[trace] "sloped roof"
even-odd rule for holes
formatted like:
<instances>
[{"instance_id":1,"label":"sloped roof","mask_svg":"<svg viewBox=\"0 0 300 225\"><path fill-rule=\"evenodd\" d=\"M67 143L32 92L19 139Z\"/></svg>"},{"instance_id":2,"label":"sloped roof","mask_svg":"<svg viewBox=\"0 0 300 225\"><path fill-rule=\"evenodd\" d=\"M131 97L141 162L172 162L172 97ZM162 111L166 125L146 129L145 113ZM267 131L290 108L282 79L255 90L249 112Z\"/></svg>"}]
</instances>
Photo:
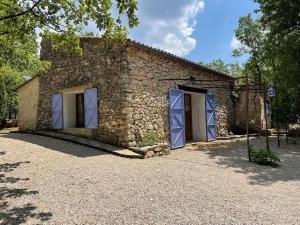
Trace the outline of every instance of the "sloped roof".
<instances>
[{"instance_id":1,"label":"sloped roof","mask_svg":"<svg viewBox=\"0 0 300 225\"><path fill-rule=\"evenodd\" d=\"M155 53L164 55L165 56L170 58L170 59L178 61L197 68L210 72L212 72L223 77L224 78L232 80L236 79L234 77L224 73L220 71L215 70L207 67L203 65L179 56L175 55L163 50L156 48L150 46L134 40L130 39L128 39L128 44L130 44L139 48L142 48L146 50L151 51ZM16 91L17 90L22 87L26 84L33 80L33 78L40 76L38 75L35 76L31 78L27 77L24 77L25 82L18 87L17 87ZM102 39L99 37L95 37L85 36L80 37L83 39Z\"/></svg>"},{"instance_id":2,"label":"sloped roof","mask_svg":"<svg viewBox=\"0 0 300 225\"><path fill-rule=\"evenodd\" d=\"M175 55L163 50L156 48L131 39L127 39L129 46L130 44L139 48L142 48L146 50L151 51L155 53L163 55L170 58L170 59L175 60L200 69L210 72L212 72L225 78L233 80L235 79L233 76L226 74L220 71L209 68L203 65L179 56ZM101 37L83 36L80 38L85 39L101 39Z\"/></svg>"},{"instance_id":3,"label":"sloped roof","mask_svg":"<svg viewBox=\"0 0 300 225\"><path fill-rule=\"evenodd\" d=\"M15 91L17 91L22 87L33 80L40 75L37 75L32 77L26 76L24 76L24 82L15 89Z\"/></svg>"}]
</instances>

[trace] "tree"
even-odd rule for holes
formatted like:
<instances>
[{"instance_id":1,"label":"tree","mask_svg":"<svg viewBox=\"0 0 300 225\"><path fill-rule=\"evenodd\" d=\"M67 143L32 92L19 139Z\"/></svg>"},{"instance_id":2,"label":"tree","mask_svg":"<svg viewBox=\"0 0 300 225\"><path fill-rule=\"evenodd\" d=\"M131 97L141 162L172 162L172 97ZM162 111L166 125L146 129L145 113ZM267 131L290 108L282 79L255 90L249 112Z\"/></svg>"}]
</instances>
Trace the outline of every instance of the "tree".
<instances>
[{"instance_id":1,"label":"tree","mask_svg":"<svg viewBox=\"0 0 300 225\"><path fill-rule=\"evenodd\" d=\"M250 14L240 18L238 27L236 31L236 38L241 41L243 47L234 51L234 55L238 56L242 54L247 54L250 56L245 68L248 73L253 77L256 83L260 84L262 80L275 87L276 93L275 103L272 104L273 112L273 117L277 122L277 126L279 129L279 121L287 123L287 118L300 113L300 75L299 77L300 69L300 4L299 0L253 0L259 4L257 19L253 20Z\"/></svg>"},{"instance_id":2,"label":"tree","mask_svg":"<svg viewBox=\"0 0 300 225\"><path fill-rule=\"evenodd\" d=\"M212 62L206 64L202 62L198 62L201 64L211 69L231 75L237 77L241 76L243 72L243 67L241 66L237 63L226 64L223 60L219 59L218 59L211 61Z\"/></svg>"},{"instance_id":3,"label":"tree","mask_svg":"<svg viewBox=\"0 0 300 225\"><path fill-rule=\"evenodd\" d=\"M135 26L139 23L135 14L137 9L137 0L131 0L71 0L26 0L20 1L2 0L0 4L0 36L5 35L22 40L27 40L28 36L33 33L38 28L57 40L66 48L70 48L78 50L78 39L77 34L82 34L84 29L90 22L94 22L99 30L102 32L104 37L108 38L125 39L127 32L126 26L123 21L127 21L129 29ZM115 4L117 11L116 19L112 14L112 9ZM57 36L49 32L54 32Z\"/></svg>"},{"instance_id":4,"label":"tree","mask_svg":"<svg viewBox=\"0 0 300 225\"><path fill-rule=\"evenodd\" d=\"M242 47L238 48L233 51L233 55L237 57L246 54L250 56L246 64L245 68L252 76L256 84L261 84L263 76L265 77L266 70L265 57L266 37L260 21L252 19L251 14L246 15L248 16L244 16L239 19L239 24L236 30L236 38L242 43Z\"/></svg>"},{"instance_id":5,"label":"tree","mask_svg":"<svg viewBox=\"0 0 300 225\"><path fill-rule=\"evenodd\" d=\"M37 33L43 33L43 36L52 40L55 48L62 48L79 53L81 53L78 35L84 34L84 27L93 21L104 38L125 41L127 33L127 27L132 28L138 24L138 20L136 16L137 4L137 0L42 0L1 0L0 5L0 79L1 103L0 101L1 112L0 117L7 114L7 107L12 104L16 104L16 98L14 90L22 80L22 76L33 76L43 72L48 68L49 63L40 61L38 53ZM117 16L114 17L112 11L114 7L117 11Z\"/></svg>"},{"instance_id":6,"label":"tree","mask_svg":"<svg viewBox=\"0 0 300 225\"><path fill-rule=\"evenodd\" d=\"M224 61L220 59L215 59L217 60L214 60L209 63L208 63L204 65L211 69L219 71L224 73L229 74L230 72L227 67L227 66Z\"/></svg>"},{"instance_id":7,"label":"tree","mask_svg":"<svg viewBox=\"0 0 300 225\"><path fill-rule=\"evenodd\" d=\"M20 72L14 69L13 69L9 66L3 65L5 66L0 67L0 122L7 117L10 111L11 110L16 108L17 103L17 99L15 93L16 88L22 83L23 79L23 78Z\"/></svg>"},{"instance_id":8,"label":"tree","mask_svg":"<svg viewBox=\"0 0 300 225\"><path fill-rule=\"evenodd\" d=\"M300 25L300 0L253 0L259 4L259 10L256 10L261 14L260 19L263 28L267 31L267 36L271 43L275 43L275 48L270 54L276 55L276 75L277 83L280 95L278 99L282 102L290 101L290 104L282 106L286 109L290 109L289 113L296 114L300 112L300 75L299 77L300 69Z\"/></svg>"}]
</instances>

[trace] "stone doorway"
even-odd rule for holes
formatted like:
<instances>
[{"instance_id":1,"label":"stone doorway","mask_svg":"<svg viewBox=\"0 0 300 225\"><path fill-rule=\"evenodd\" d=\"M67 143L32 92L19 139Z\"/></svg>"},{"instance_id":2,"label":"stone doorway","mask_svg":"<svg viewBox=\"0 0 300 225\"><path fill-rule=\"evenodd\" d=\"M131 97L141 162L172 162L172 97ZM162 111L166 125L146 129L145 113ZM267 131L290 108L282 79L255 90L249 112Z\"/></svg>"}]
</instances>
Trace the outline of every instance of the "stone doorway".
<instances>
[{"instance_id":1,"label":"stone doorway","mask_svg":"<svg viewBox=\"0 0 300 225\"><path fill-rule=\"evenodd\" d=\"M206 94L202 93L190 92L185 91L184 95L185 105L185 123L186 141L193 142L203 141L207 141L206 119Z\"/></svg>"}]
</instances>

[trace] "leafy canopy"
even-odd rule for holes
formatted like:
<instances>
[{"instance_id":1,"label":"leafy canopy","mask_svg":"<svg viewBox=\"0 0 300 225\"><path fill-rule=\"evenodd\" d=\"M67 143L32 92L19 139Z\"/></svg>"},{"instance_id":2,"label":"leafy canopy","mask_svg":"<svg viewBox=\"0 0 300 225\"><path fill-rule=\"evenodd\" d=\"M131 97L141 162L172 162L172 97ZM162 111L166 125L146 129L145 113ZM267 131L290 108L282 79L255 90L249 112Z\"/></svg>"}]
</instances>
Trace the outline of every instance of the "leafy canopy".
<instances>
[{"instance_id":1,"label":"leafy canopy","mask_svg":"<svg viewBox=\"0 0 300 225\"><path fill-rule=\"evenodd\" d=\"M53 47L59 48L62 47L68 50L81 53L78 35L84 35L84 28L90 23L95 23L97 28L104 38L125 41L127 33L127 28L132 28L138 25L138 20L136 15L137 7L137 0L1 0L0 3L0 102L0 119L5 117L8 105L16 104L14 90L23 81L21 76L33 76L46 70L48 66L48 63L40 61L38 53L37 33L41 33L48 38L52 39L57 44Z\"/></svg>"},{"instance_id":2,"label":"leafy canopy","mask_svg":"<svg viewBox=\"0 0 300 225\"><path fill-rule=\"evenodd\" d=\"M120 39L124 39L127 34L127 27L132 28L138 25L138 20L136 15L137 5L137 0L2 0L0 4L0 35L8 35L12 38L27 40L29 34L32 34L38 28L46 34L60 42L60 46L73 49L78 50L78 38L76 35L84 33L84 29L89 23L94 22L101 33L107 38ZM117 15L113 16L113 9L116 9ZM59 34L54 36L53 32Z\"/></svg>"},{"instance_id":3,"label":"leafy canopy","mask_svg":"<svg viewBox=\"0 0 300 225\"><path fill-rule=\"evenodd\" d=\"M277 91L276 102L273 106L277 118L280 117L295 114L299 114L300 110L300 60L300 0L253 0L259 4L259 8L255 11L257 15L256 19L253 19L250 14L240 18L238 27L236 31L236 37L244 46L238 49L233 52L235 56L245 54L249 54L249 59L246 63L245 71L254 79L255 83L260 84L263 80L270 85L274 85Z\"/></svg>"},{"instance_id":4,"label":"leafy canopy","mask_svg":"<svg viewBox=\"0 0 300 225\"><path fill-rule=\"evenodd\" d=\"M227 64L221 59L216 59L206 64L202 62L199 63L209 68L217 71L222 72L229 75L237 77L242 76L243 72L243 66L242 66L237 63L233 63Z\"/></svg>"}]
</instances>

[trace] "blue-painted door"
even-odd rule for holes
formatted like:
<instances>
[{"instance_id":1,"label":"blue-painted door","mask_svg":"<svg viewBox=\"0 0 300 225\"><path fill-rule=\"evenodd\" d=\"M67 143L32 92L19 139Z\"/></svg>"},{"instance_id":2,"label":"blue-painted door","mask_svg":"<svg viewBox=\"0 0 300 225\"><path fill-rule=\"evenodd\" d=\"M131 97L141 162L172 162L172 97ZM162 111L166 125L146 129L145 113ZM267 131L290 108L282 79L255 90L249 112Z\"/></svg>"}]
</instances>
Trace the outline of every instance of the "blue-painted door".
<instances>
[{"instance_id":1,"label":"blue-painted door","mask_svg":"<svg viewBox=\"0 0 300 225\"><path fill-rule=\"evenodd\" d=\"M211 141L216 140L216 124L215 107L215 96L213 95L207 95L206 98L206 111L207 129L207 141Z\"/></svg>"},{"instance_id":2,"label":"blue-painted door","mask_svg":"<svg viewBox=\"0 0 300 225\"><path fill-rule=\"evenodd\" d=\"M86 89L84 92L84 120L85 128L98 128L98 107L97 92L97 88L92 88L90 89Z\"/></svg>"},{"instance_id":3,"label":"blue-painted door","mask_svg":"<svg viewBox=\"0 0 300 225\"><path fill-rule=\"evenodd\" d=\"M54 94L52 97L52 128L55 129L62 129L63 127L63 95L61 94Z\"/></svg>"},{"instance_id":4,"label":"blue-painted door","mask_svg":"<svg viewBox=\"0 0 300 225\"><path fill-rule=\"evenodd\" d=\"M170 104L169 110L170 130L170 135L171 149L174 149L179 148L184 146L186 141L185 138L185 129L184 108L184 92L181 90L174 89L170 89L169 92L169 106Z\"/></svg>"}]
</instances>

